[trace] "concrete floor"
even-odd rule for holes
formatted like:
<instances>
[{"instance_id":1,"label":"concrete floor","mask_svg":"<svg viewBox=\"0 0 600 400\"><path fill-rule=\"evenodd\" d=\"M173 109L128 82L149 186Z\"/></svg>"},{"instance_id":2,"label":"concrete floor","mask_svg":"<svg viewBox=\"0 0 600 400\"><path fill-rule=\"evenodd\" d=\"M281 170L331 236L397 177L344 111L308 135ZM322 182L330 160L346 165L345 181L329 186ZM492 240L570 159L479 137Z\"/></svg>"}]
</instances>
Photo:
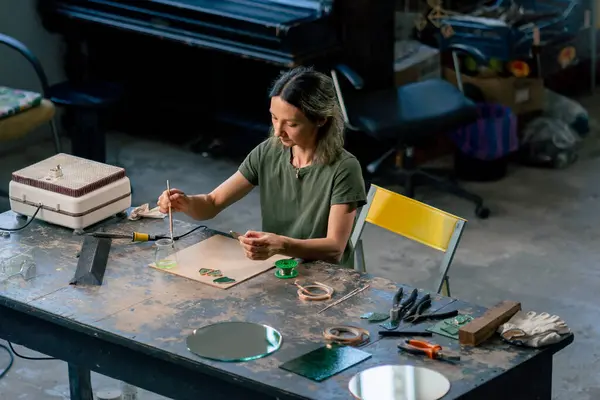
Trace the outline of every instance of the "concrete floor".
<instances>
[{"instance_id":1,"label":"concrete floor","mask_svg":"<svg viewBox=\"0 0 600 400\"><path fill-rule=\"evenodd\" d=\"M520 300L526 310L544 311L562 316L576 334L575 343L555 357L553 389L554 398L592 400L600 399L600 375L595 372L600 358L600 327L595 323L600 317L600 310L595 303L600 282L600 253L597 249L600 238L598 201L600 174L600 136L596 127L592 136L585 141L581 160L566 170L545 170L514 166L507 177L499 182L465 185L484 196L493 213L489 220L475 220L471 204L445 195L423 189L417 198L470 220L451 270L453 296L489 307L502 299ZM109 136L109 162L117 162L126 168L134 188L134 204L153 203L162 190L166 179L170 179L171 185L191 193L207 192L236 170L237 162L205 158L178 147L132 138L118 133ZM374 274L429 289L433 287L441 254L369 225L364 235L368 269ZM0 382L0 399L69 399L65 363L58 361L29 361L16 358L13 368ZM254 191L248 197L224 212L209 224L222 230L260 229L258 192ZM6 189L12 171L51 155L52 145L48 142L28 145L0 156L0 185ZM93 375L95 389L113 387L119 384L103 376ZM595 97L582 100L592 114L600 108L600 99ZM6 355L0 350L0 369L8 361ZM150 393L144 393L144 400L163 398ZM31 350L19 348L21 352L31 356ZM0 211L7 206L0 201Z\"/></svg>"}]
</instances>

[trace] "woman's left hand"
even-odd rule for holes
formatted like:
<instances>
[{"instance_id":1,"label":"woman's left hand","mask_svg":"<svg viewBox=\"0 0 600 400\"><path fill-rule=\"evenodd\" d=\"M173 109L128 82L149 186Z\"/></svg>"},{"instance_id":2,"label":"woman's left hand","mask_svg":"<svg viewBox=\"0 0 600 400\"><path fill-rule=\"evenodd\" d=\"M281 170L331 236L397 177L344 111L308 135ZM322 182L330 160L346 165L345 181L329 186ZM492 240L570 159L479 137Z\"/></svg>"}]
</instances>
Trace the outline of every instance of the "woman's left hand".
<instances>
[{"instance_id":1,"label":"woman's left hand","mask_svg":"<svg viewBox=\"0 0 600 400\"><path fill-rule=\"evenodd\" d=\"M254 260L265 260L277 254L281 253L284 249L284 237L272 233L252 231L248 231L245 235L240 235L238 239L243 247L247 258Z\"/></svg>"}]
</instances>

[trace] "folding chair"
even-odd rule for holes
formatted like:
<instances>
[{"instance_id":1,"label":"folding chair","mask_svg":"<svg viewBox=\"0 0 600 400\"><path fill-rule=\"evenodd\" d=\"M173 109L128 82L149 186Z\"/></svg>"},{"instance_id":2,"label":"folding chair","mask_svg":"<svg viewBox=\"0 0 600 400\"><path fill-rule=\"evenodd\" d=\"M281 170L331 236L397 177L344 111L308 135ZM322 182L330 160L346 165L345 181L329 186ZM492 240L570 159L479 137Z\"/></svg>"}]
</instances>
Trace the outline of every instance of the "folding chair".
<instances>
[{"instance_id":1,"label":"folding chair","mask_svg":"<svg viewBox=\"0 0 600 400\"><path fill-rule=\"evenodd\" d=\"M448 273L465 225L466 220L430 206L413 199L388 190L372 184L368 192L367 203L362 209L358 217L350 240L356 256L355 269L360 272L366 272L363 247L361 237L364 227L367 222L388 230L392 232L418 242L445 253L440 266L440 274L437 287L437 292L449 297L450 291Z\"/></svg>"}]
</instances>

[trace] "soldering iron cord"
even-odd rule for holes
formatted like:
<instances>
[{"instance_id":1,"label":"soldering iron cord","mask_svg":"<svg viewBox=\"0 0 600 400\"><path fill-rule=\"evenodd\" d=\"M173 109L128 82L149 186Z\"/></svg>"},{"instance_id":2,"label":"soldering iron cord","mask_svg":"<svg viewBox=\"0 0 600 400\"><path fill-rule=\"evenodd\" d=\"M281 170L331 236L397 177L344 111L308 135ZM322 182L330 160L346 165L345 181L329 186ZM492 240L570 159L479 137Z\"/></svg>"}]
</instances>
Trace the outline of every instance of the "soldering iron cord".
<instances>
[{"instance_id":1,"label":"soldering iron cord","mask_svg":"<svg viewBox=\"0 0 600 400\"><path fill-rule=\"evenodd\" d=\"M13 354L20 358L28 360L37 360L35 361L44 360L56 360L56 358L50 357L32 357L24 356L16 352L11 342L7 341L9 347Z\"/></svg>"},{"instance_id":2,"label":"soldering iron cord","mask_svg":"<svg viewBox=\"0 0 600 400\"><path fill-rule=\"evenodd\" d=\"M14 355L20 358L28 360L56 360L56 358L50 357L32 357L24 356L16 352L14 348L11 343L7 341L8 347L4 344L0 344L0 348L4 349L9 355L9 360L8 364L0 374L0 379L6 375L9 371L13 365L14 361Z\"/></svg>"},{"instance_id":3,"label":"soldering iron cord","mask_svg":"<svg viewBox=\"0 0 600 400\"><path fill-rule=\"evenodd\" d=\"M207 229L207 226L203 225L200 225L181 235L177 236L174 237L173 240L178 240L188 235L201 228Z\"/></svg>"},{"instance_id":4,"label":"soldering iron cord","mask_svg":"<svg viewBox=\"0 0 600 400\"><path fill-rule=\"evenodd\" d=\"M42 204L39 204L35 212L25 224L19 227L15 228L4 228L0 227L0 231L14 232L19 231L27 227L35 218L38 213L42 207Z\"/></svg>"},{"instance_id":5,"label":"soldering iron cord","mask_svg":"<svg viewBox=\"0 0 600 400\"><path fill-rule=\"evenodd\" d=\"M13 354L8 347L3 344L0 344L0 347L5 350L8 354L9 356L9 360L8 364L0 374L0 379L6 375L8 373L12 366L14 362L14 358Z\"/></svg>"},{"instance_id":6,"label":"soldering iron cord","mask_svg":"<svg viewBox=\"0 0 600 400\"><path fill-rule=\"evenodd\" d=\"M30 224L35 218L38 213L41 209L43 204L39 204L37 207L36 211L34 213L25 224L19 227L15 228L6 228L0 227L0 231L14 232L22 230L29 226ZM194 232L199 229L203 228L205 229L208 227L205 225L200 225L181 235L173 237L173 240L178 240Z\"/></svg>"}]
</instances>

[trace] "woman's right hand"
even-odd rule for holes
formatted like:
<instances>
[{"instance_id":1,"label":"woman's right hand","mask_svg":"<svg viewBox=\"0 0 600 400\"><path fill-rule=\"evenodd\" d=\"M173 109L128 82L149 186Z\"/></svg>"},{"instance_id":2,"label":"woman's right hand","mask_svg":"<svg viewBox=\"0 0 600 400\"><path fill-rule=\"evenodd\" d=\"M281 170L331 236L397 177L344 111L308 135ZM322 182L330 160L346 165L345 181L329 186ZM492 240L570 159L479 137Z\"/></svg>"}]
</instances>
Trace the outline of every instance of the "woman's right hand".
<instances>
[{"instance_id":1,"label":"woman's right hand","mask_svg":"<svg viewBox=\"0 0 600 400\"><path fill-rule=\"evenodd\" d=\"M159 208L160 212L165 214L169 212L169 205L171 206L171 210L181 212L187 213L190 208L191 199L185 193L180 190L176 189L171 189L169 197L169 192L165 190L159 197L157 204Z\"/></svg>"}]
</instances>

